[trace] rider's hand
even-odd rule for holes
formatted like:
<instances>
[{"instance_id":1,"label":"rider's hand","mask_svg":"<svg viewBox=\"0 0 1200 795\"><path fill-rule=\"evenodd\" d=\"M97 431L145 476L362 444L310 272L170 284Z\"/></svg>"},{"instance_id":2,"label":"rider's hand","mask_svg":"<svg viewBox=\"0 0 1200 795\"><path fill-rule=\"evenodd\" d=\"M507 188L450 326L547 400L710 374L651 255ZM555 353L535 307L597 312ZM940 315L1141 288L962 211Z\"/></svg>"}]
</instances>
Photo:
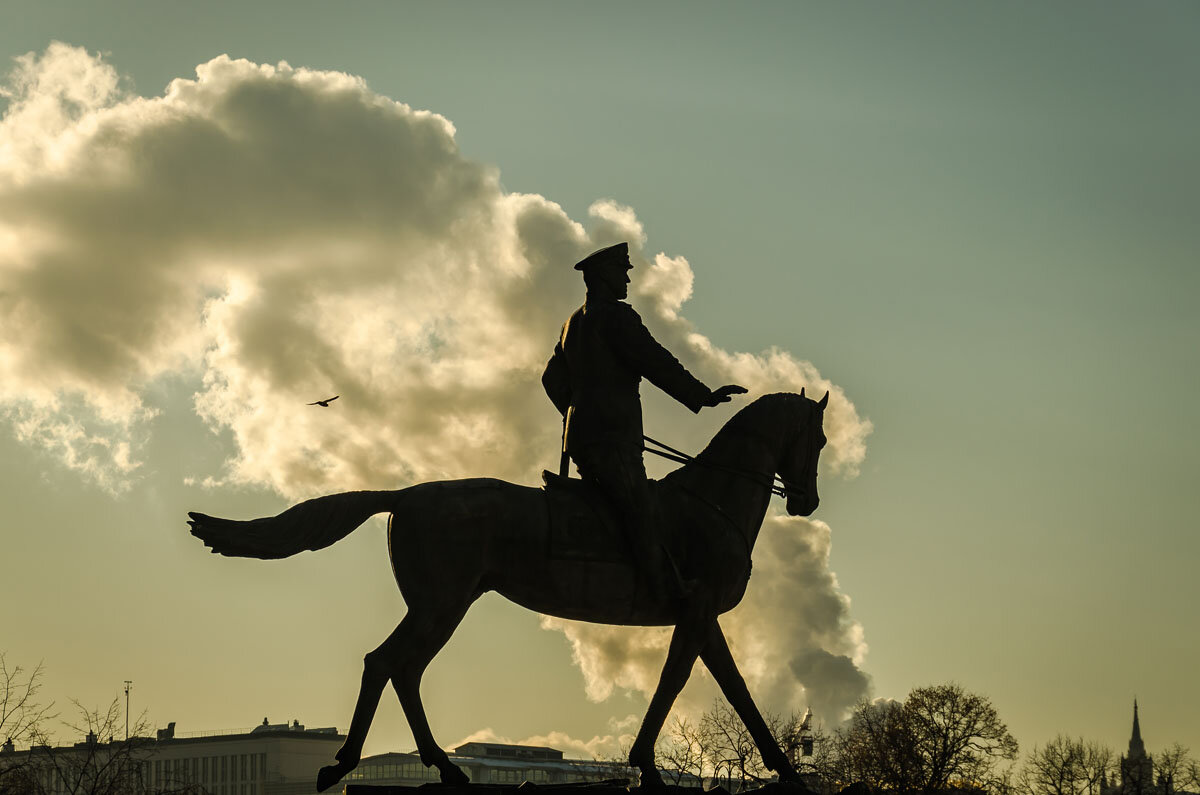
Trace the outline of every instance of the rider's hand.
<instances>
[{"instance_id":1,"label":"rider's hand","mask_svg":"<svg viewBox=\"0 0 1200 795\"><path fill-rule=\"evenodd\" d=\"M730 401L732 395L743 394L749 390L739 385L726 385L712 391L705 405L711 407Z\"/></svg>"}]
</instances>

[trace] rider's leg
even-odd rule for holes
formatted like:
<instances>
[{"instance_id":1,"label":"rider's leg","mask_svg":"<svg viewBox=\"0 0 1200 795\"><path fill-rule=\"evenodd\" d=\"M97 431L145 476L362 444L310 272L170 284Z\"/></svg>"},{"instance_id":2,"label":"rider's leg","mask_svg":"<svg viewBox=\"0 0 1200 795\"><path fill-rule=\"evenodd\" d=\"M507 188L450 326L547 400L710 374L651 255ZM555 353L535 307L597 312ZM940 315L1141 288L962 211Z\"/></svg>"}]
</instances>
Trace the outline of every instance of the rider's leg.
<instances>
[{"instance_id":1,"label":"rider's leg","mask_svg":"<svg viewBox=\"0 0 1200 795\"><path fill-rule=\"evenodd\" d=\"M675 580L669 573L659 530L655 520L653 503L640 449L617 446L592 445L572 453L582 478L596 486L612 503L621 522L648 598L652 601L660 601L675 592L667 585Z\"/></svg>"}]
</instances>

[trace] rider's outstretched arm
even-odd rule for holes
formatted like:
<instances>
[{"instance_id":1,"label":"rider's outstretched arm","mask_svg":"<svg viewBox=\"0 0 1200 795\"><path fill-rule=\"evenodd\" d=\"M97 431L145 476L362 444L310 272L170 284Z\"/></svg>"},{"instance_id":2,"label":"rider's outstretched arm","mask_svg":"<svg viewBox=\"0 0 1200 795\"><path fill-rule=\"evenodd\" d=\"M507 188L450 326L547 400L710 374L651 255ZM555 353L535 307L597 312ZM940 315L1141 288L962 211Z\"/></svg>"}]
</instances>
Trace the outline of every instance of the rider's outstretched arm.
<instances>
[{"instance_id":1,"label":"rider's outstretched arm","mask_svg":"<svg viewBox=\"0 0 1200 795\"><path fill-rule=\"evenodd\" d=\"M694 412L729 401L731 395L745 393L746 389L735 385L724 386L714 391L690 373L673 355L652 336L635 310L623 303L619 303L611 319L613 333L610 337L620 357L635 371Z\"/></svg>"}]
</instances>

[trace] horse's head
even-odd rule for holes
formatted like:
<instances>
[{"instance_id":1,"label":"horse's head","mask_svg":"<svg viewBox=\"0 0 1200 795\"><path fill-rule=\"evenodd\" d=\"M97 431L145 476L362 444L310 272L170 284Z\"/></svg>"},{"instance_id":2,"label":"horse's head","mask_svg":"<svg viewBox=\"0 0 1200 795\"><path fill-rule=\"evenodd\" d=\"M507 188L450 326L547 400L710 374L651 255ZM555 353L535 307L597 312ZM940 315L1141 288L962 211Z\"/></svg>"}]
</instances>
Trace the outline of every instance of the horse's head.
<instances>
[{"instance_id":1,"label":"horse's head","mask_svg":"<svg viewBox=\"0 0 1200 795\"><path fill-rule=\"evenodd\" d=\"M786 511L792 516L810 516L819 506L819 496L816 483L819 455L827 440L823 430L823 413L828 401L828 391L819 402L805 397L803 388L799 396L800 411L789 443L783 454L779 467L778 475L787 485Z\"/></svg>"}]
</instances>

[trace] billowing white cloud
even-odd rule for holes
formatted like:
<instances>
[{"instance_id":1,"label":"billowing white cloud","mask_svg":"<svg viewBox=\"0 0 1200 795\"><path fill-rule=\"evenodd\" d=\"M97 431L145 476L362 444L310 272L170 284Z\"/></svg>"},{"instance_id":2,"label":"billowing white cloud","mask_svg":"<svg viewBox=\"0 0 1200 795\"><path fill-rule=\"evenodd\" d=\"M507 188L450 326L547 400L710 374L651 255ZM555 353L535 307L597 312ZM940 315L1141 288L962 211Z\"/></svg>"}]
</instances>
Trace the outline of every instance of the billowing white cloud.
<instances>
[{"instance_id":1,"label":"billowing white cloud","mask_svg":"<svg viewBox=\"0 0 1200 795\"><path fill-rule=\"evenodd\" d=\"M641 719L636 714L620 719L610 719L607 733L586 740L574 737L564 732L557 731L515 739L498 733L489 727L478 730L447 747L452 749L469 742L486 742L550 747L563 751L566 758L608 760L621 760L634 740Z\"/></svg>"},{"instance_id":2,"label":"billowing white cloud","mask_svg":"<svg viewBox=\"0 0 1200 795\"><path fill-rule=\"evenodd\" d=\"M585 227L543 196L503 192L495 169L462 156L450 120L376 94L354 75L219 57L197 67L195 79L175 79L159 97L129 96L111 66L80 49L56 44L19 60L3 91L9 104L0 124L0 412L21 439L60 452L63 461L116 489L136 475L139 443L148 431L147 390L166 376L196 383L196 412L235 445L226 468L211 481L263 485L291 498L364 487L396 487L427 479L488 475L529 482L558 456L559 418L541 391L539 375L564 319L582 298L582 285L569 265L597 246L628 239L636 267L634 301L653 333L707 384L742 383L753 393L828 389L826 470L853 474L863 459L870 423L859 417L851 401L810 364L781 349L755 354L724 351L682 315L694 279L686 258L648 251L646 233L632 208L607 200L593 204ZM860 691L863 640L827 567L828 527L773 517L764 532L751 596L733 623L733 644L762 665L754 680L783 700L799 686ZM569 629L593 696L616 684L645 691L662 642ZM700 416L649 402L651 426L693 443L729 414L711 410ZM342 398L327 410L303 405L336 393Z\"/></svg>"}]
</instances>

